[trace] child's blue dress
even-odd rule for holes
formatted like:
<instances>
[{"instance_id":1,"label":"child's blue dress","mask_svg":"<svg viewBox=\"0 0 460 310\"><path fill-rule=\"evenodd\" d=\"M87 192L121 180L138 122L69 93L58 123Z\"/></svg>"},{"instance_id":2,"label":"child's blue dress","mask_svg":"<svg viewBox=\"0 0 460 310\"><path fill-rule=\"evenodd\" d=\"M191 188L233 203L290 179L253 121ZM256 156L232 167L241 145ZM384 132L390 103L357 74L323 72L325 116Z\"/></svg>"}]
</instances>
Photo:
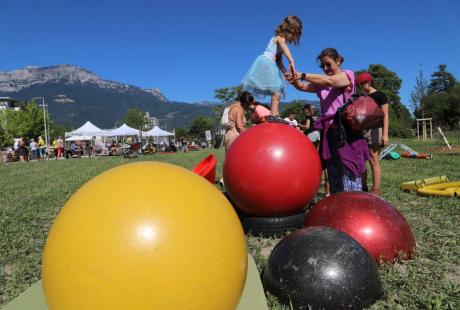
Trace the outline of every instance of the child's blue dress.
<instances>
[{"instance_id":1,"label":"child's blue dress","mask_svg":"<svg viewBox=\"0 0 460 310\"><path fill-rule=\"evenodd\" d=\"M257 97L270 96L274 93L278 93L283 98L285 94L285 88L283 76L275 61L276 58L277 46L274 40L276 38L272 38L262 55L258 56L242 80L242 84L243 90L248 92Z\"/></svg>"}]
</instances>

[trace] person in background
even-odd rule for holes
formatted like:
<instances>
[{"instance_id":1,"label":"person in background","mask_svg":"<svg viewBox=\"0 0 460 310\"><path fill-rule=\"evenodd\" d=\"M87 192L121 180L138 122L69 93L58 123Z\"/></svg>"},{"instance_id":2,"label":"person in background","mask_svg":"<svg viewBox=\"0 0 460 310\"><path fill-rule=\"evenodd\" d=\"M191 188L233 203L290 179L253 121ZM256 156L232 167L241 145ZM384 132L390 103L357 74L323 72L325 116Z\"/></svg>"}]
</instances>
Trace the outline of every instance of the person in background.
<instances>
[{"instance_id":1,"label":"person in background","mask_svg":"<svg viewBox=\"0 0 460 310\"><path fill-rule=\"evenodd\" d=\"M14 151L12 147L9 147L6 152L6 159L3 161L6 163L14 162Z\"/></svg>"},{"instance_id":2,"label":"person in background","mask_svg":"<svg viewBox=\"0 0 460 310\"><path fill-rule=\"evenodd\" d=\"M37 142L32 138L29 145L31 153L31 159L33 160L37 160L39 158Z\"/></svg>"},{"instance_id":3,"label":"person in background","mask_svg":"<svg viewBox=\"0 0 460 310\"><path fill-rule=\"evenodd\" d=\"M70 146L70 150L72 154L72 158L73 156L77 156L79 157L80 155L78 149L78 147L75 141L72 141L72 142Z\"/></svg>"},{"instance_id":4,"label":"person in background","mask_svg":"<svg viewBox=\"0 0 460 310\"><path fill-rule=\"evenodd\" d=\"M44 160L45 158L46 160L46 147L44 139L40 136L38 138L38 142L37 144L39 152L39 157Z\"/></svg>"},{"instance_id":5,"label":"person in background","mask_svg":"<svg viewBox=\"0 0 460 310\"><path fill-rule=\"evenodd\" d=\"M270 115L270 109L263 105L258 102L254 101L251 105L250 103L247 108L251 111L251 120L253 124L262 124L268 121L268 119Z\"/></svg>"},{"instance_id":6,"label":"person in background","mask_svg":"<svg viewBox=\"0 0 460 310\"><path fill-rule=\"evenodd\" d=\"M14 140L13 150L16 151L17 151L20 145L21 138L17 139Z\"/></svg>"},{"instance_id":7,"label":"person in background","mask_svg":"<svg viewBox=\"0 0 460 310\"><path fill-rule=\"evenodd\" d=\"M55 159L57 159L58 151L58 144L56 138L54 138L52 144L53 154Z\"/></svg>"},{"instance_id":8,"label":"person in background","mask_svg":"<svg viewBox=\"0 0 460 310\"><path fill-rule=\"evenodd\" d=\"M187 152L187 141L185 137L183 136L179 138L180 142L180 148L182 152Z\"/></svg>"},{"instance_id":9,"label":"person in background","mask_svg":"<svg viewBox=\"0 0 460 310\"><path fill-rule=\"evenodd\" d=\"M253 124L259 124L267 122L268 119L270 115L270 110L264 106L257 102L255 100L251 93L247 92L243 92L240 96L240 100L242 104L243 108L245 108L245 110L249 110L251 115L251 120Z\"/></svg>"},{"instance_id":10,"label":"person in background","mask_svg":"<svg viewBox=\"0 0 460 310\"><path fill-rule=\"evenodd\" d=\"M166 146L164 141L162 140L159 145L159 149L161 152L165 152L166 150Z\"/></svg>"},{"instance_id":11,"label":"person in background","mask_svg":"<svg viewBox=\"0 0 460 310\"><path fill-rule=\"evenodd\" d=\"M380 195L381 187L381 177L382 173L379 161L379 154L383 146L387 145L389 141L388 137L389 119L389 110L388 99L385 93L376 89L373 85L373 76L367 72L363 72L357 76L357 82L362 88L362 90L374 100L382 110L384 115L382 127L365 131L364 136L368 144L370 155L369 161L371 166L373 183L372 193L376 195ZM363 187L363 191L368 191L367 178L367 169L362 178Z\"/></svg>"},{"instance_id":12,"label":"person in background","mask_svg":"<svg viewBox=\"0 0 460 310\"><path fill-rule=\"evenodd\" d=\"M303 123L299 123L299 126L304 132L313 144L314 143L319 149L320 133L318 130L314 128L314 118L313 120L314 112L314 106L310 104L305 104L304 107L305 116L305 120Z\"/></svg>"},{"instance_id":13,"label":"person in background","mask_svg":"<svg viewBox=\"0 0 460 310\"><path fill-rule=\"evenodd\" d=\"M19 142L19 145L17 151L21 162L29 161L29 151L26 146L26 142L24 138L21 138Z\"/></svg>"},{"instance_id":14,"label":"person in background","mask_svg":"<svg viewBox=\"0 0 460 310\"><path fill-rule=\"evenodd\" d=\"M321 134L319 130L314 127L314 106L308 103L304 105L305 121L298 126L302 129L309 139L315 146L318 152L320 147ZM328 196L330 195L330 186L328 178L327 170L328 169L324 168L324 177L325 195ZM325 166L325 164L322 165Z\"/></svg>"},{"instance_id":15,"label":"person in background","mask_svg":"<svg viewBox=\"0 0 460 310\"><path fill-rule=\"evenodd\" d=\"M297 120L295 118L296 115L295 112L291 111L288 116L289 117L284 118L284 119L291 127L295 128L299 128L299 124Z\"/></svg>"},{"instance_id":16,"label":"person in background","mask_svg":"<svg viewBox=\"0 0 460 310\"><path fill-rule=\"evenodd\" d=\"M228 119L223 126L225 129L224 142L226 153L234 141L240 134L246 130L244 126L246 121L245 116L245 109L242 101L247 102L247 97L252 95L244 91L234 103L230 104L228 112Z\"/></svg>"},{"instance_id":17,"label":"person in background","mask_svg":"<svg viewBox=\"0 0 460 310\"><path fill-rule=\"evenodd\" d=\"M109 155L112 156L116 156L120 155L119 147L118 147L116 142L113 140L112 139L111 143L108 148L109 152Z\"/></svg>"},{"instance_id":18,"label":"person in background","mask_svg":"<svg viewBox=\"0 0 460 310\"><path fill-rule=\"evenodd\" d=\"M56 141L57 143L57 157L62 158L64 157L64 142L61 136L60 135Z\"/></svg>"}]
</instances>

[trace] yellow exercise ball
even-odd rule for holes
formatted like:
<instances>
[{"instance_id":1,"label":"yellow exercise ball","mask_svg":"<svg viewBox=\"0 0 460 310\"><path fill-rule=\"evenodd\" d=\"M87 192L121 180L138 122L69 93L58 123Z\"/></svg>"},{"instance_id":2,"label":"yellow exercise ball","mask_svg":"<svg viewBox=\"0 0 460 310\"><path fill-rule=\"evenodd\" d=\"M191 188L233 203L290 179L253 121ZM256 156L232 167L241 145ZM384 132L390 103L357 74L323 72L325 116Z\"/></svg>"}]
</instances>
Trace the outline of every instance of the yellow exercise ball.
<instances>
[{"instance_id":1,"label":"yellow exercise ball","mask_svg":"<svg viewBox=\"0 0 460 310\"><path fill-rule=\"evenodd\" d=\"M49 309L163 309L168 310L181 309L235 309L243 292L247 268L247 250L243 230L235 212L224 196L211 184L203 178L181 167L159 162L139 162L115 167L90 180L70 198L57 217L50 231L44 250L42 273L44 291Z\"/></svg>"}]
</instances>

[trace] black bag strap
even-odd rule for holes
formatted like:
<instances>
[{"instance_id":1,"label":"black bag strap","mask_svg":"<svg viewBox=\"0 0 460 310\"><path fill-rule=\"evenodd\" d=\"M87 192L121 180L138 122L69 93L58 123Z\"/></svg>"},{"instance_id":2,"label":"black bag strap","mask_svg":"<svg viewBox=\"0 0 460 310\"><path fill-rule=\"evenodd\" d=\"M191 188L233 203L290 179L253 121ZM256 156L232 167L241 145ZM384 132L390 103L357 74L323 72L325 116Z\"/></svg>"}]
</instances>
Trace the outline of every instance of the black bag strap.
<instances>
[{"instance_id":1,"label":"black bag strap","mask_svg":"<svg viewBox=\"0 0 460 310\"><path fill-rule=\"evenodd\" d=\"M344 119L347 107L354 102L355 99L357 98L356 95L352 95L352 97L345 102L345 104L338 108L334 116L334 121L332 121L336 124L337 128L338 140L337 142L339 146L344 145L347 139L347 138Z\"/></svg>"}]
</instances>

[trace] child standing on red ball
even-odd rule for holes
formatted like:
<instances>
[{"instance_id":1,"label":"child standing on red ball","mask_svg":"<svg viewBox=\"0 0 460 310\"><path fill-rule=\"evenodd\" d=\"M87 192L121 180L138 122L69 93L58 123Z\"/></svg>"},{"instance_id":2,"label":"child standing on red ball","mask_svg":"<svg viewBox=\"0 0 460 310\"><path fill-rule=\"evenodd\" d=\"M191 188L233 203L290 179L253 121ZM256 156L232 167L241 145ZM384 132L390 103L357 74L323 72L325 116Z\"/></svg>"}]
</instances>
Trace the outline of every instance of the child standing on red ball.
<instances>
[{"instance_id":1,"label":"child standing on red ball","mask_svg":"<svg viewBox=\"0 0 460 310\"><path fill-rule=\"evenodd\" d=\"M275 31L275 35L270 41L263 54L256 59L249 70L244 77L242 81L243 90L248 91L255 96L271 96L271 111L268 122L288 123L279 117L279 103L285 94L284 75L287 71L282 62L283 53L289 62L289 71L295 72L295 64L287 44L299 44L302 31L302 23L299 17L295 16L288 16L282 22Z\"/></svg>"}]
</instances>

